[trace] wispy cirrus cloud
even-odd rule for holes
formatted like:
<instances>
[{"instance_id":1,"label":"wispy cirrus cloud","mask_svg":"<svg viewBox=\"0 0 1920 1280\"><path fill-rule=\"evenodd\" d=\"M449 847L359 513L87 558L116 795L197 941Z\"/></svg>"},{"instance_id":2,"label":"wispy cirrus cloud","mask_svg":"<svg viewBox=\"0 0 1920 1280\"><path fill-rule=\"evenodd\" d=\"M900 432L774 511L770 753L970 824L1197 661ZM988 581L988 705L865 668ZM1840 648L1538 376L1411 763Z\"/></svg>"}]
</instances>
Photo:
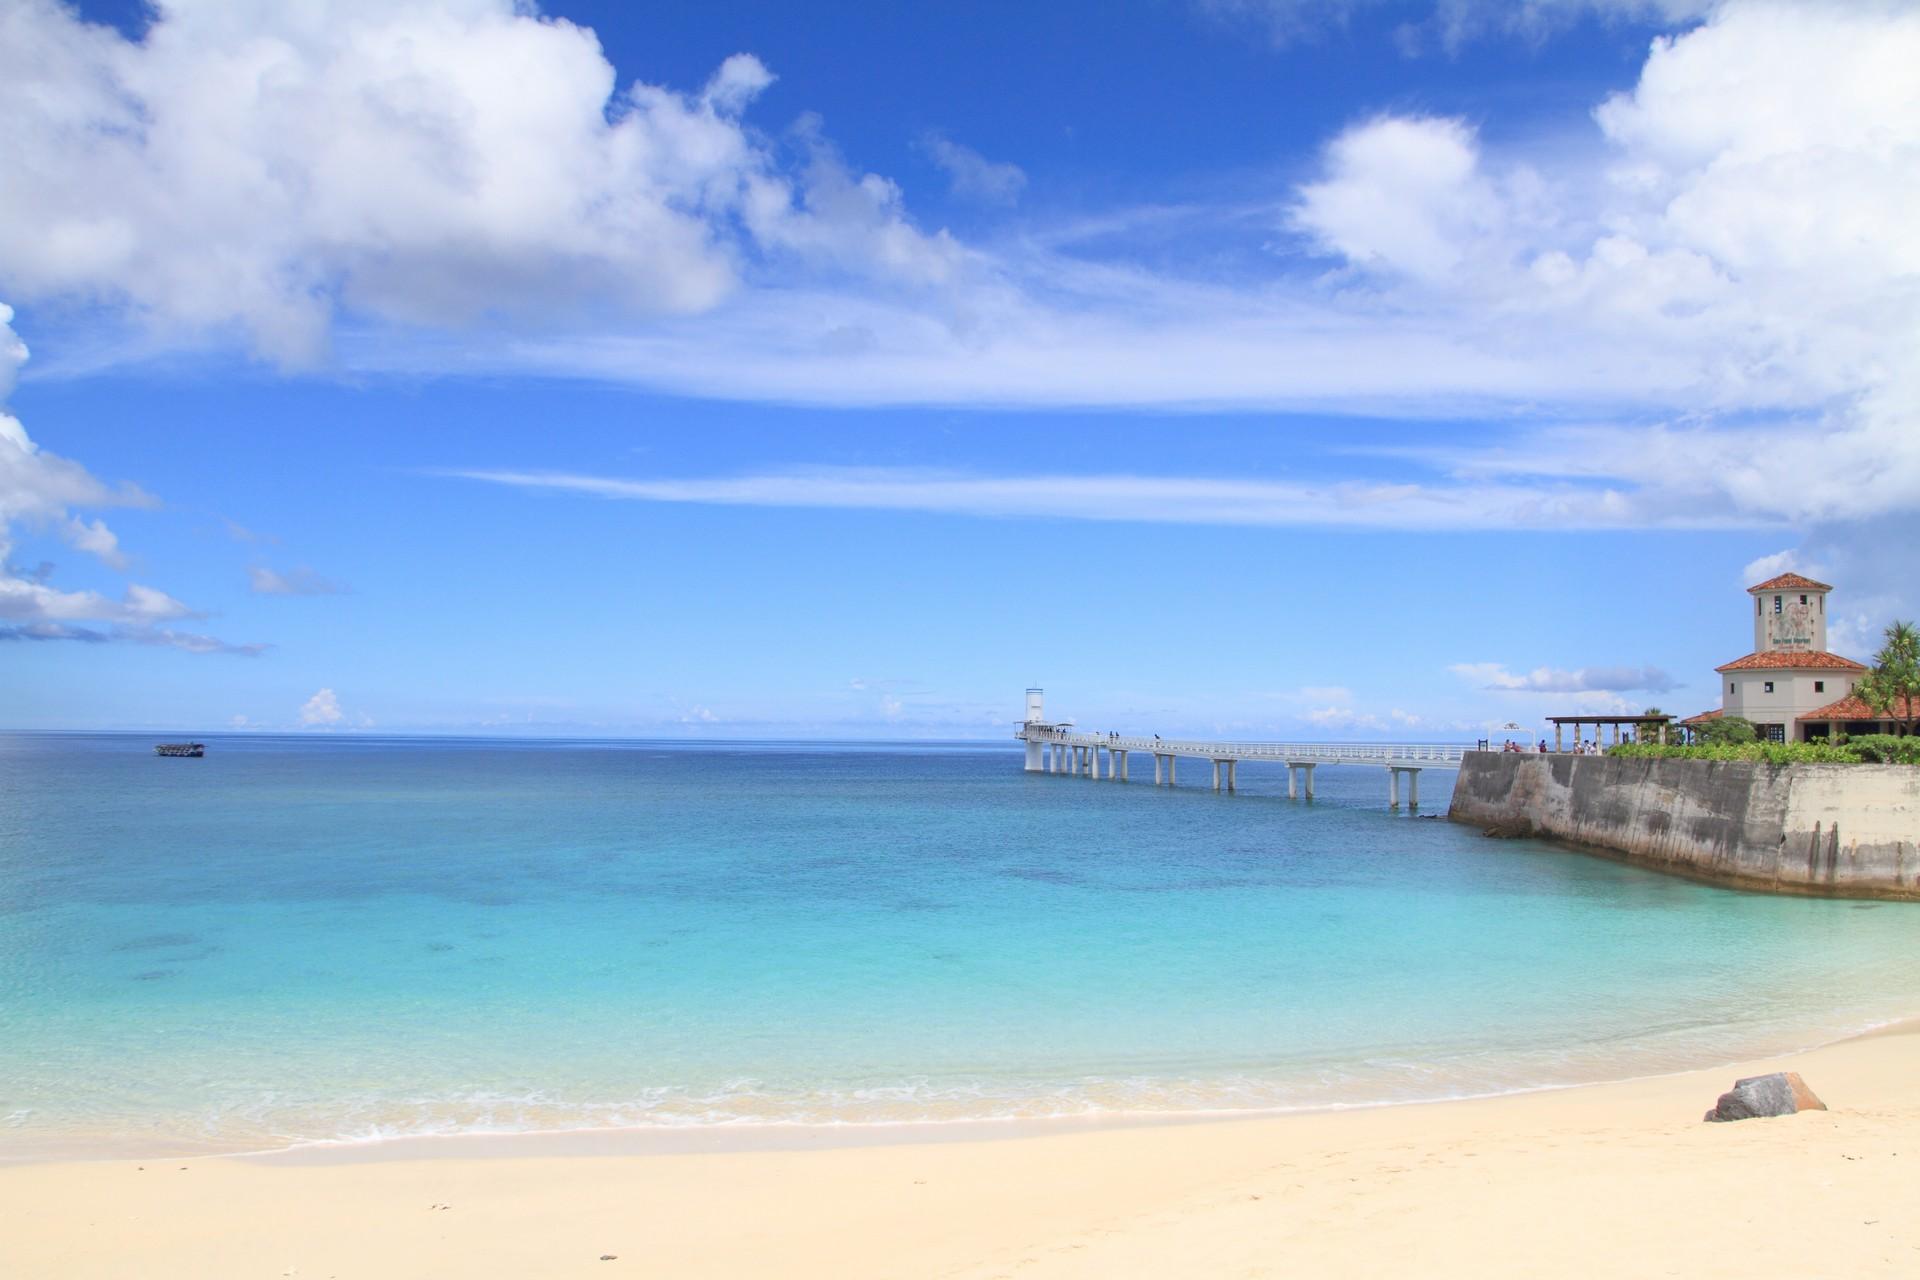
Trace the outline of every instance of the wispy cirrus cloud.
<instances>
[{"instance_id":1,"label":"wispy cirrus cloud","mask_svg":"<svg viewBox=\"0 0 1920 1280\"><path fill-rule=\"evenodd\" d=\"M701 478L626 478L572 473L469 469L443 471L442 475L527 490L567 493L615 500L745 506L913 511L981 517L1036 517L1129 522L1408 530L1639 527L1652 522L1694 528L1747 524L1684 510L1652 511L1620 491L1598 488L1403 483L1271 481L1113 474L985 475L910 469L823 467Z\"/></svg>"},{"instance_id":2,"label":"wispy cirrus cloud","mask_svg":"<svg viewBox=\"0 0 1920 1280\"><path fill-rule=\"evenodd\" d=\"M1654 667L1597 667L1568 670L1539 667L1523 673L1514 673L1500 663L1462 663L1449 666L1452 673L1489 691L1541 693L1664 692L1678 687L1678 683L1664 671Z\"/></svg>"},{"instance_id":3,"label":"wispy cirrus cloud","mask_svg":"<svg viewBox=\"0 0 1920 1280\"><path fill-rule=\"evenodd\" d=\"M1016 203L1027 183L1027 175L1017 165L989 160L979 152L936 131L929 131L921 136L920 147L947 174L952 193L957 197L994 205L1010 205Z\"/></svg>"},{"instance_id":4,"label":"wispy cirrus cloud","mask_svg":"<svg viewBox=\"0 0 1920 1280\"><path fill-rule=\"evenodd\" d=\"M648 503L700 503L722 507L805 507L809 509L908 510L965 516L1010 516L1178 524L1222 524L1276 528L1364 528L1368 530L1593 530L1663 524L1669 528L1741 528L1762 522L1703 512L1657 509L1616 488L1568 486L1476 486L1435 478L1429 482L1287 482L1283 480L1229 480L1212 476L1130 476L1126 474L1030 474L1018 476L854 466L820 467L697 478L649 478L474 468L437 472L446 476L510 487Z\"/></svg>"},{"instance_id":5,"label":"wispy cirrus cloud","mask_svg":"<svg viewBox=\"0 0 1920 1280\"><path fill-rule=\"evenodd\" d=\"M1453 52L1474 39L1502 36L1541 40L1587 17L1609 22L1640 22L1673 27L1686 25L1709 16L1722 0L1194 0L1196 10L1213 19L1258 31L1277 47L1315 41L1346 28L1357 17L1374 14L1397 22L1392 35L1402 52L1413 55L1435 45Z\"/></svg>"},{"instance_id":6,"label":"wispy cirrus cloud","mask_svg":"<svg viewBox=\"0 0 1920 1280\"><path fill-rule=\"evenodd\" d=\"M257 657L272 647L266 643L233 644L212 636L153 626L115 626L107 628L87 627L55 622L33 622L15 625L0 626L0 641L53 642L65 641L86 644L118 643L173 648L196 654L219 654L248 657Z\"/></svg>"},{"instance_id":7,"label":"wispy cirrus cloud","mask_svg":"<svg viewBox=\"0 0 1920 1280\"><path fill-rule=\"evenodd\" d=\"M325 577L304 565L284 572L258 564L248 567L249 590L256 595L313 596L349 594L351 590L344 584Z\"/></svg>"}]
</instances>

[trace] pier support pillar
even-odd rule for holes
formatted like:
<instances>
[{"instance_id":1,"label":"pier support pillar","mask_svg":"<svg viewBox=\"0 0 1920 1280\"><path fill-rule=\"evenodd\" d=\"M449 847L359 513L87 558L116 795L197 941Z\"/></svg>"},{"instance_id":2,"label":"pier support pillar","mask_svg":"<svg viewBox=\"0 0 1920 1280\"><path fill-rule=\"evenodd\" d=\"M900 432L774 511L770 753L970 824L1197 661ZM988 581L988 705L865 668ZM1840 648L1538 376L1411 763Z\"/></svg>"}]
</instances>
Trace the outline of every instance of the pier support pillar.
<instances>
[{"instance_id":1,"label":"pier support pillar","mask_svg":"<svg viewBox=\"0 0 1920 1280\"><path fill-rule=\"evenodd\" d=\"M1164 762L1161 754L1155 752L1154 759L1154 783L1156 787L1164 784Z\"/></svg>"},{"instance_id":2,"label":"pier support pillar","mask_svg":"<svg viewBox=\"0 0 1920 1280\"><path fill-rule=\"evenodd\" d=\"M1097 745L1089 749L1090 768L1089 777L1094 780L1098 780L1101 776L1101 749Z\"/></svg>"},{"instance_id":3,"label":"pier support pillar","mask_svg":"<svg viewBox=\"0 0 1920 1280\"><path fill-rule=\"evenodd\" d=\"M1227 760L1226 765L1226 788L1229 793L1237 792L1237 760Z\"/></svg>"},{"instance_id":4,"label":"pier support pillar","mask_svg":"<svg viewBox=\"0 0 1920 1280\"><path fill-rule=\"evenodd\" d=\"M1417 811L1419 805L1418 780L1420 769L1416 768L1407 769L1409 788L1409 812Z\"/></svg>"},{"instance_id":5,"label":"pier support pillar","mask_svg":"<svg viewBox=\"0 0 1920 1280\"><path fill-rule=\"evenodd\" d=\"M1169 787L1177 785L1177 773L1176 768L1177 758L1170 753L1167 757L1167 779Z\"/></svg>"},{"instance_id":6,"label":"pier support pillar","mask_svg":"<svg viewBox=\"0 0 1920 1280\"><path fill-rule=\"evenodd\" d=\"M1215 759L1212 762L1212 788L1215 792L1219 792L1222 788L1221 775L1221 767L1222 761Z\"/></svg>"},{"instance_id":7,"label":"pier support pillar","mask_svg":"<svg viewBox=\"0 0 1920 1280\"><path fill-rule=\"evenodd\" d=\"M1288 769L1288 798L1296 798L1298 792L1303 792L1305 799L1311 801L1315 796L1314 779L1315 764L1301 761L1288 761L1287 765ZM1303 785L1297 786L1296 781Z\"/></svg>"},{"instance_id":8,"label":"pier support pillar","mask_svg":"<svg viewBox=\"0 0 1920 1280\"><path fill-rule=\"evenodd\" d=\"M1119 776L1121 781L1125 782L1130 781L1129 761L1130 757L1130 751L1122 750L1119 754Z\"/></svg>"},{"instance_id":9,"label":"pier support pillar","mask_svg":"<svg viewBox=\"0 0 1920 1280\"><path fill-rule=\"evenodd\" d=\"M1040 772L1044 770L1044 764L1045 744L1037 738L1030 738L1026 740L1024 768L1026 772Z\"/></svg>"},{"instance_id":10,"label":"pier support pillar","mask_svg":"<svg viewBox=\"0 0 1920 1280\"><path fill-rule=\"evenodd\" d=\"M1391 810L1397 810L1399 806L1399 800L1398 789L1400 770L1390 766L1388 770L1389 776L1389 805Z\"/></svg>"}]
</instances>

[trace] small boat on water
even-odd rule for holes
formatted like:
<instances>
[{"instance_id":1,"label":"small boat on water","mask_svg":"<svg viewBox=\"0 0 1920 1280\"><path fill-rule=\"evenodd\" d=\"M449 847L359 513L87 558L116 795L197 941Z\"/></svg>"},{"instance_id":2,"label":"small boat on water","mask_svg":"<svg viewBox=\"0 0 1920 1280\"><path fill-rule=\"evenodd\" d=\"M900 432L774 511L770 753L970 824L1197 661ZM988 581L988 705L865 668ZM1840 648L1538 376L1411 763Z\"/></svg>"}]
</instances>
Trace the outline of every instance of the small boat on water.
<instances>
[{"instance_id":1,"label":"small boat on water","mask_svg":"<svg viewBox=\"0 0 1920 1280\"><path fill-rule=\"evenodd\" d=\"M194 742L187 743L167 743L157 744L154 748L156 755L162 756L199 758L205 755L205 744Z\"/></svg>"}]
</instances>

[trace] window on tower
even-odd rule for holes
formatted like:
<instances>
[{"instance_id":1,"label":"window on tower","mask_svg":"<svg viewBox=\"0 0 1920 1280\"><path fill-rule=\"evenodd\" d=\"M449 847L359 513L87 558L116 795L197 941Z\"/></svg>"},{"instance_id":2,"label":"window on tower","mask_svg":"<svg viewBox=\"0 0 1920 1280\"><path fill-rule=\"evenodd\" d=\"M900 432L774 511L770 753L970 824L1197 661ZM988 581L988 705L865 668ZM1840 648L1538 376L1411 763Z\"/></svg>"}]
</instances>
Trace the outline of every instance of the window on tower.
<instances>
[{"instance_id":1,"label":"window on tower","mask_svg":"<svg viewBox=\"0 0 1920 1280\"><path fill-rule=\"evenodd\" d=\"M1814 692L1819 693L1824 692L1824 681L1816 680L1813 685Z\"/></svg>"},{"instance_id":2,"label":"window on tower","mask_svg":"<svg viewBox=\"0 0 1920 1280\"><path fill-rule=\"evenodd\" d=\"M1777 616L1782 613L1783 600L1782 596L1776 595L1773 599L1774 612Z\"/></svg>"},{"instance_id":3,"label":"window on tower","mask_svg":"<svg viewBox=\"0 0 1920 1280\"><path fill-rule=\"evenodd\" d=\"M1770 681L1765 681L1763 688L1764 692L1769 694L1774 692L1774 682Z\"/></svg>"}]
</instances>

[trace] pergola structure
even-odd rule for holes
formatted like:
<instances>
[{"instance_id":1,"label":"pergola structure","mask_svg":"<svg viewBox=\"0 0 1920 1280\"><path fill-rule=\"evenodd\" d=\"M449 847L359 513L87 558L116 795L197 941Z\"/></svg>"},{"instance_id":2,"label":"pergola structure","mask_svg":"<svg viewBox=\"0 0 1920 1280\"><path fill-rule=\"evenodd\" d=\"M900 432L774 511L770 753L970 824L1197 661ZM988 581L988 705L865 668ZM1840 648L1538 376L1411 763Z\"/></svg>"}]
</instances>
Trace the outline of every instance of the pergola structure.
<instances>
[{"instance_id":1,"label":"pergola structure","mask_svg":"<svg viewBox=\"0 0 1920 1280\"><path fill-rule=\"evenodd\" d=\"M1563 732L1565 726L1573 725L1576 744L1582 741L1581 732L1585 725L1595 726L1596 742L1602 726L1608 726L1611 732L1608 745L1617 745L1620 741L1621 726L1642 726L1640 732L1645 733L1645 726L1657 726L1658 741L1664 745L1667 741L1667 728L1673 717L1665 714L1644 714L1605 716L1600 715L1552 716L1545 718L1555 726L1554 751L1564 751Z\"/></svg>"}]
</instances>

